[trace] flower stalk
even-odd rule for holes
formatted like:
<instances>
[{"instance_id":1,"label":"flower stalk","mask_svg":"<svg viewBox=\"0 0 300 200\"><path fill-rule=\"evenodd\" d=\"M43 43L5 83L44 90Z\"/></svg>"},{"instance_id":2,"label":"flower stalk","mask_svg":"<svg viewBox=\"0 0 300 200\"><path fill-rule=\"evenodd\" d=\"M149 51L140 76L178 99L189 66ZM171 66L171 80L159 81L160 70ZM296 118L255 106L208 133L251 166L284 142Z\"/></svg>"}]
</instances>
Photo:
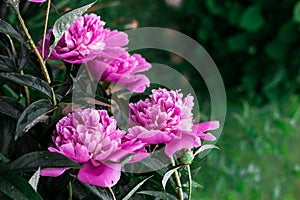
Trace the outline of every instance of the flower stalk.
<instances>
[{"instance_id":1,"label":"flower stalk","mask_svg":"<svg viewBox=\"0 0 300 200\"><path fill-rule=\"evenodd\" d=\"M190 167L190 165L185 166L187 167L188 176L189 182L188 198L188 200L191 200L192 196L192 177Z\"/></svg>"},{"instance_id":2,"label":"flower stalk","mask_svg":"<svg viewBox=\"0 0 300 200\"><path fill-rule=\"evenodd\" d=\"M31 36L20 13L18 12L16 12L17 16L19 20L23 30L29 42L31 47L38 59L39 63L40 63L43 74L47 83L50 84L51 82L51 80L47 69L44 61L35 44L31 37ZM54 107L57 104L55 94L52 87L51 88L52 96Z\"/></svg>"},{"instance_id":3,"label":"flower stalk","mask_svg":"<svg viewBox=\"0 0 300 200\"><path fill-rule=\"evenodd\" d=\"M43 58L47 57L45 55L45 43L47 31L48 21L49 15L51 4L51 0L48 0L46 13L46 17L44 27L43 37L42 44L42 58Z\"/></svg>"},{"instance_id":4,"label":"flower stalk","mask_svg":"<svg viewBox=\"0 0 300 200\"><path fill-rule=\"evenodd\" d=\"M178 170L175 170L174 175L175 173L175 178L178 189L177 194L178 192L179 200L184 200L182 186ZM172 156L170 159L172 166L176 166L175 162Z\"/></svg>"}]
</instances>

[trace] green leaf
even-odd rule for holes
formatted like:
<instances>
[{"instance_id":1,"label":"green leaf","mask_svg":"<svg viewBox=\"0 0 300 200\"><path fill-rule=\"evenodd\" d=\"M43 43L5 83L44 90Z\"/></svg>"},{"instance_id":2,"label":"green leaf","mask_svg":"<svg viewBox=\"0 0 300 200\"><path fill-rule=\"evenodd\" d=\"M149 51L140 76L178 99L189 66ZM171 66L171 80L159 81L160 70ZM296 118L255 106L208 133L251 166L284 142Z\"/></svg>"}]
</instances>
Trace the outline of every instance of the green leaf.
<instances>
[{"instance_id":1,"label":"green leaf","mask_svg":"<svg viewBox=\"0 0 300 200\"><path fill-rule=\"evenodd\" d=\"M165 191L166 184L169 179L175 171L181 167L182 166L176 166L174 167L173 167L167 171L163 177L162 181L162 185Z\"/></svg>"},{"instance_id":2,"label":"green leaf","mask_svg":"<svg viewBox=\"0 0 300 200\"><path fill-rule=\"evenodd\" d=\"M211 144L207 144L202 146L194 153L194 157L195 156L200 153L206 150L215 148L218 149L220 149L216 146Z\"/></svg>"},{"instance_id":3,"label":"green leaf","mask_svg":"<svg viewBox=\"0 0 300 200\"><path fill-rule=\"evenodd\" d=\"M240 27L248 31L253 32L258 31L264 25L265 21L262 15L261 14L261 10L259 6L252 6L248 8L247 8L244 12L239 23Z\"/></svg>"},{"instance_id":4,"label":"green leaf","mask_svg":"<svg viewBox=\"0 0 300 200\"><path fill-rule=\"evenodd\" d=\"M300 23L300 1L299 1L294 5L293 14L293 18L296 22Z\"/></svg>"},{"instance_id":5,"label":"green leaf","mask_svg":"<svg viewBox=\"0 0 300 200\"><path fill-rule=\"evenodd\" d=\"M13 72L17 70L16 67L15 58L11 55L7 56L3 55L0 55L0 71L11 72Z\"/></svg>"},{"instance_id":6,"label":"green leaf","mask_svg":"<svg viewBox=\"0 0 300 200\"><path fill-rule=\"evenodd\" d=\"M145 179L136 185L123 199L124 200L129 200L136 191L149 179L153 177L153 175Z\"/></svg>"},{"instance_id":7,"label":"green leaf","mask_svg":"<svg viewBox=\"0 0 300 200\"><path fill-rule=\"evenodd\" d=\"M110 200L112 199L112 195L104 188L98 187L80 182L87 190L97 197L99 198L97 199L106 200Z\"/></svg>"},{"instance_id":8,"label":"green leaf","mask_svg":"<svg viewBox=\"0 0 300 200\"><path fill-rule=\"evenodd\" d=\"M53 50L56 46L59 41L62 37L63 35L76 20L88 9L93 5L96 1L92 3L91 3L79 8L73 10L65 14L55 21L53 28L53 34L55 38L54 42L50 47L49 55L47 56L50 56Z\"/></svg>"},{"instance_id":9,"label":"green leaf","mask_svg":"<svg viewBox=\"0 0 300 200\"><path fill-rule=\"evenodd\" d=\"M14 141L15 134L16 120L14 120L8 117L4 116L0 118L0 152L4 155L9 157L13 152L13 149L15 145L15 139Z\"/></svg>"},{"instance_id":10,"label":"green leaf","mask_svg":"<svg viewBox=\"0 0 300 200\"><path fill-rule=\"evenodd\" d=\"M8 35L16 39L20 42L23 43L25 43L25 41L21 35L8 23L5 21L1 19L0 20L0 32Z\"/></svg>"},{"instance_id":11,"label":"green leaf","mask_svg":"<svg viewBox=\"0 0 300 200\"><path fill-rule=\"evenodd\" d=\"M41 92L46 95L50 98L52 98L52 96L51 87L46 82L39 78L28 74L23 75L16 73L0 73L0 76L7 79L12 81L23 86L24 85L32 89L35 89Z\"/></svg>"},{"instance_id":12,"label":"green leaf","mask_svg":"<svg viewBox=\"0 0 300 200\"><path fill-rule=\"evenodd\" d=\"M1 174L9 172L20 172L20 171L24 172L28 171L37 170L39 167L44 168L80 168L80 165L72 160L60 154L46 151L41 151L39 152L33 152L25 154L13 161L7 164L0 167L0 170Z\"/></svg>"},{"instance_id":13,"label":"green leaf","mask_svg":"<svg viewBox=\"0 0 300 200\"><path fill-rule=\"evenodd\" d=\"M27 181L27 180L18 175L14 174L7 174L9 175L4 175L0 176L0 191L4 194L12 199L23 200L42 200L42 197L35 191L34 190Z\"/></svg>"},{"instance_id":14,"label":"green leaf","mask_svg":"<svg viewBox=\"0 0 300 200\"><path fill-rule=\"evenodd\" d=\"M20 116L22 112L23 109L24 111L24 107L23 105L8 97L2 96L0 96L0 113L1 113L10 117L15 118L13 119L18 119Z\"/></svg>"},{"instance_id":15,"label":"green leaf","mask_svg":"<svg viewBox=\"0 0 300 200\"><path fill-rule=\"evenodd\" d=\"M3 162L5 163L11 161L9 159L5 157L1 152L0 155L0 163L4 163Z\"/></svg>"},{"instance_id":16,"label":"green leaf","mask_svg":"<svg viewBox=\"0 0 300 200\"><path fill-rule=\"evenodd\" d=\"M137 193L139 194L143 194L155 197L159 199L168 200L177 200L177 197L174 196L168 193L159 191L141 191Z\"/></svg>"},{"instance_id":17,"label":"green leaf","mask_svg":"<svg viewBox=\"0 0 300 200\"><path fill-rule=\"evenodd\" d=\"M42 99L33 103L26 108L23 112L18 120L16 130L16 134L15 139L16 139L21 136L36 124L41 121L43 121L46 119L46 115L51 108L52 108L52 104L47 100L46 99Z\"/></svg>"},{"instance_id":18,"label":"green leaf","mask_svg":"<svg viewBox=\"0 0 300 200\"><path fill-rule=\"evenodd\" d=\"M6 0L6 2L10 4L13 8L15 11L16 12L19 14L19 4L20 0Z\"/></svg>"},{"instance_id":19,"label":"green leaf","mask_svg":"<svg viewBox=\"0 0 300 200\"><path fill-rule=\"evenodd\" d=\"M37 191L37 187L39 182L40 174L40 166L38 169L33 175L28 182L29 182L29 183L33 188L36 192Z\"/></svg>"}]
</instances>

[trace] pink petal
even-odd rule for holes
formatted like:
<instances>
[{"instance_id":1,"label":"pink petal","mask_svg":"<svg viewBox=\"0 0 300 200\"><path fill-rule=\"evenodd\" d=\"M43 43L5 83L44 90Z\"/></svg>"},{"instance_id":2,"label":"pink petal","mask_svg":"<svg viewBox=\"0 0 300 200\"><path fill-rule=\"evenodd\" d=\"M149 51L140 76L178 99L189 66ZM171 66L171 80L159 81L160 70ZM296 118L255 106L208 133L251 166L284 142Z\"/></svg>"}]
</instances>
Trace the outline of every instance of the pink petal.
<instances>
[{"instance_id":1,"label":"pink petal","mask_svg":"<svg viewBox=\"0 0 300 200\"><path fill-rule=\"evenodd\" d=\"M169 133L158 130L148 130L140 126L136 126L129 129L128 128L129 134L135 135L134 136L143 142L149 144L158 144L163 143L170 142L172 138Z\"/></svg>"},{"instance_id":2,"label":"pink petal","mask_svg":"<svg viewBox=\"0 0 300 200\"><path fill-rule=\"evenodd\" d=\"M210 133L201 133L197 135L199 136L198 137L204 140L207 140L212 141L216 140L216 137Z\"/></svg>"},{"instance_id":3,"label":"pink petal","mask_svg":"<svg viewBox=\"0 0 300 200\"><path fill-rule=\"evenodd\" d=\"M48 176L55 177L59 176L65 172L68 168L44 168L46 169L41 169L40 171L40 175L43 176Z\"/></svg>"},{"instance_id":4,"label":"pink petal","mask_svg":"<svg viewBox=\"0 0 300 200\"><path fill-rule=\"evenodd\" d=\"M102 164L96 167L94 166L89 162L84 164L83 164L82 168L79 171L78 175L78 179L84 183L98 186L103 187L111 187L115 185L119 180L121 175L121 164L110 164L108 165Z\"/></svg>"},{"instance_id":5,"label":"pink petal","mask_svg":"<svg viewBox=\"0 0 300 200\"><path fill-rule=\"evenodd\" d=\"M184 148L190 148L197 147L201 145L201 142L199 138L195 135L188 132L182 132L180 137L176 136L172 139L172 141L166 144L165 148L165 152L168 157L172 157L175 152L180 150Z\"/></svg>"},{"instance_id":6,"label":"pink petal","mask_svg":"<svg viewBox=\"0 0 300 200\"><path fill-rule=\"evenodd\" d=\"M219 122L217 121L207 121L209 122L204 122L194 125L192 129L193 129L194 132L198 133L205 132L209 130L214 130L218 128L219 128Z\"/></svg>"}]
</instances>

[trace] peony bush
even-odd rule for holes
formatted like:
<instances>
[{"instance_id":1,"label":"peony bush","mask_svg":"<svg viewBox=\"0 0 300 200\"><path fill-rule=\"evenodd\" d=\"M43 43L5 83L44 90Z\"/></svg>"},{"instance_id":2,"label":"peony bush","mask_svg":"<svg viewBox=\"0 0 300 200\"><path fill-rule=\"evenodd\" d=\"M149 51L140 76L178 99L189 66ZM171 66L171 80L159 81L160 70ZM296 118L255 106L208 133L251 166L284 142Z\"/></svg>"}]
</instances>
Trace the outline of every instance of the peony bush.
<instances>
[{"instance_id":1,"label":"peony bush","mask_svg":"<svg viewBox=\"0 0 300 200\"><path fill-rule=\"evenodd\" d=\"M15 199L91 199L95 198L110 199L139 199L153 196L170 199L191 199L193 181L190 167L200 152L216 146L203 144L204 140L213 141L217 138L210 132L219 128L219 121L208 121L199 123L193 116L194 98L191 94L184 96L180 88L173 90L162 87L154 87L144 72L151 70L151 64L139 54L128 52L126 45L130 42L126 33L121 31L108 29L97 14L83 14L94 4L89 4L65 14L56 21L40 38L37 47L33 41L20 13L18 2L11 0L6 1L20 21L21 33L6 21L0 20L1 46L8 45L7 41L18 43L16 47L21 53L11 52L16 50L14 45L0 52L0 76L7 84L1 86L1 105L0 112L1 122L4 128L1 134L0 175L0 197ZM125 129L118 126L118 121L111 109L112 89L115 85L123 86L124 90L119 90L118 93L143 93L147 97L135 102L130 102L128 106L128 125ZM60 61L65 69L63 81L58 84L54 82L55 77L51 76L55 66L48 66ZM162 152L162 157L167 158L168 162L164 164L155 156L157 152ZM94 95L89 94L90 88L96 81L97 87ZM75 89L84 77L86 82L80 86L82 90L76 93ZM142 169L153 166L162 166L150 172ZM79 73L82 67L88 76ZM188 181L189 188L181 186ZM28 2L40 3L45 2L32 0ZM147 89L151 90L151 94L144 93ZM128 172L124 167L135 169ZM15 91L13 96L6 91ZM181 177L188 176L189 181ZM9 62L11 58L15 62Z\"/></svg>"}]
</instances>

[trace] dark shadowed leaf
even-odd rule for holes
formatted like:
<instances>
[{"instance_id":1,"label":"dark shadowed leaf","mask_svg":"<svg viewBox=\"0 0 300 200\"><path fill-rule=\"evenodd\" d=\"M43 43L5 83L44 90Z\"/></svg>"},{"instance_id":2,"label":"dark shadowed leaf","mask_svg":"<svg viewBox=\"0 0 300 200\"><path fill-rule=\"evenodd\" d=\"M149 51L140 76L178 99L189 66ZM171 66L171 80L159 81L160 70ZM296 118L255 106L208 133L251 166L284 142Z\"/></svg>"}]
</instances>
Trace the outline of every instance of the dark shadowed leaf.
<instances>
[{"instance_id":1,"label":"dark shadowed leaf","mask_svg":"<svg viewBox=\"0 0 300 200\"><path fill-rule=\"evenodd\" d=\"M0 113L1 113L5 115L9 116L15 119L18 119L24 109L24 107L23 105L8 97L2 96L0 96Z\"/></svg>"},{"instance_id":2,"label":"dark shadowed leaf","mask_svg":"<svg viewBox=\"0 0 300 200\"><path fill-rule=\"evenodd\" d=\"M13 72L17 71L15 62L14 58L10 55L11 56L1 55L0 56L0 71L9 72Z\"/></svg>"},{"instance_id":3,"label":"dark shadowed leaf","mask_svg":"<svg viewBox=\"0 0 300 200\"><path fill-rule=\"evenodd\" d=\"M4 155L9 157L12 154L14 146L15 146L15 139L14 141L15 134L16 120L14 120L11 118L5 116L1 116L0 119L0 152Z\"/></svg>"},{"instance_id":4,"label":"dark shadowed leaf","mask_svg":"<svg viewBox=\"0 0 300 200\"><path fill-rule=\"evenodd\" d=\"M9 162L9 159L5 157L1 152L0 154L0 163L4 163L2 162L6 163L4 162Z\"/></svg>"},{"instance_id":5,"label":"dark shadowed leaf","mask_svg":"<svg viewBox=\"0 0 300 200\"><path fill-rule=\"evenodd\" d=\"M27 181L27 180L18 175L14 174L7 174L9 175L4 175L0 176L0 192L4 194L12 199L21 200L42 200L42 198L31 186Z\"/></svg>"},{"instance_id":6,"label":"dark shadowed leaf","mask_svg":"<svg viewBox=\"0 0 300 200\"><path fill-rule=\"evenodd\" d=\"M123 199L124 200L129 200L136 191L149 179L153 177L153 175L145 179L136 185Z\"/></svg>"},{"instance_id":7,"label":"dark shadowed leaf","mask_svg":"<svg viewBox=\"0 0 300 200\"><path fill-rule=\"evenodd\" d=\"M168 193L160 191L141 191L137 193L139 194L143 194L155 197L159 199L166 200L177 200L177 197L174 196Z\"/></svg>"},{"instance_id":8,"label":"dark shadowed leaf","mask_svg":"<svg viewBox=\"0 0 300 200\"><path fill-rule=\"evenodd\" d=\"M169 179L175 171L181 167L182 166L174 166L176 167L172 167L171 169L166 172L162 180L162 185L165 191L166 185L166 184Z\"/></svg>"},{"instance_id":9,"label":"dark shadowed leaf","mask_svg":"<svg viewBox=\"0 0 300 200\"><path fill-rule=\"evenodd\" d=\"M17 60L18 66L17 64L18 71L22 70L27 64L29 61L30 55L30 51L24 46L26 45L21 45L21 47L20 51L18 55L18 62Z\"/></svg>"},{"instance_id":10,"label":"dark shadowed leaf","mask_svg":"<svg viewBox=\"0 0 300 200\"><path fill-rule=\"evenodd\" d=\"M25 154L13 161L7 164L0 167L0 172L1 174L9 172L16 172L23 171L21 172L36 170L40 167L43 168L80 168L79 164L64 156L60 154L46 151L42 151L38 152L33 152Z\"/></svg>"},{"instance_id":11,"label":"dark shadowed leaf","mask_svg":"<svg viewBox=\"0 0 300 200\"><path fill-rule=\"evenodd\" d=\"M49 55L47 56L50 56L53 50L56 46L59 41L62 37L63 35L76 20L89 8L93 5L96 1L92 3L79 8L73 10L65 14L55 21L53 28L53 34L55 38L54 42L50 47Z\"/></svg>"},{"instance_id":12,"label":"dark shadowed leaf","mask_svg":"<svg viewBox=\"0 0 300 200\"><path fill-rule=\"evenodd\" d=\"M41 121L43 121L47 118L46 117L47 112L51 110L52 106L52 105L49 101L45 99L41 99L33 103L26 108L23 112L18 120L16 130L16 134L15 139L16 139L21 136L36 124Z\"/></svg>"},{"instance_id":13,"label":"dark shadowed leaf","mask_svg":"<svg viewBox=\"0 0 300 200\"><path fill-rule=\"evenodd\" d=\"M110 200L112 199L112 195L108 192L106 188L103 188L90 185L82 183L83 186L91 193L99 199L104 200Z\"/></svg>"},{"instance_id":14,"label":"dark shadowed leaf","mask_svg":"<svg viewBox=\"0 0 300 200\"><path fill-rule=\"evenodd\" d=\"M8 35L16 39L22 43L25 43L25 41L21 35L8 23L5 21L1 19L0 20L0 32Z\"/></svg>"},{"instance_id":15,"label":"dark shadowed leaf","mask_svg":"<svg viewBox=\"0 0 300 200\"><path fill-rule=\"evenodd\" d=\"M35 89L41 92L46 95L50 98L52 97L51 87L44 81L41 79L28 74L23 75L16 73L1 73L0 76L16 83L21 84L19 85L24 85L32 89Z\"/></svg>"}]
</instances>

